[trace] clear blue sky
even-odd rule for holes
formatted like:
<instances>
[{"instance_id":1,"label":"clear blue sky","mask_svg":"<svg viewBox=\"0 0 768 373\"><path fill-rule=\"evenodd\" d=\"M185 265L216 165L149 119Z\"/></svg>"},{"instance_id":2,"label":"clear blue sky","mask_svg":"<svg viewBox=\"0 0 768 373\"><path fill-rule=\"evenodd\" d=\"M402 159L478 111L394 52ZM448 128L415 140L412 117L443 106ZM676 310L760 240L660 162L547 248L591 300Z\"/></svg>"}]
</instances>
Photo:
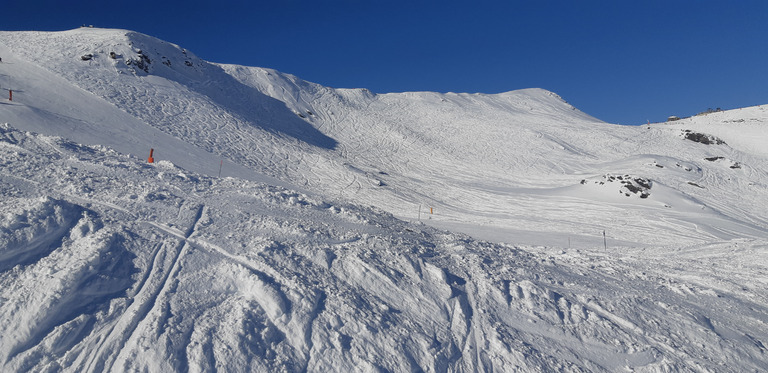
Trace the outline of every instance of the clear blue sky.
<instances>
[{"instance_id":1,"label":"clear blue sky","mask_svg":"<svg viewBox=\"0 0 768 373\"><path fill-rule=\"evenodd\" d=\"M609 123L634 124L665 120L668 115L689 116L713 107L727 109L768 103L768 1L582 0L439 1L291 0L257 1L92 1L14 0L0 5L0 29L53 31L71 29L83 25L134 30L180 45L208 61L274 68L320 84L340 88L367 88L378 93L408 91L471 92L495 93L518 89L536 87L552 90L578 108Z\"/></svg>"}]
</instances>

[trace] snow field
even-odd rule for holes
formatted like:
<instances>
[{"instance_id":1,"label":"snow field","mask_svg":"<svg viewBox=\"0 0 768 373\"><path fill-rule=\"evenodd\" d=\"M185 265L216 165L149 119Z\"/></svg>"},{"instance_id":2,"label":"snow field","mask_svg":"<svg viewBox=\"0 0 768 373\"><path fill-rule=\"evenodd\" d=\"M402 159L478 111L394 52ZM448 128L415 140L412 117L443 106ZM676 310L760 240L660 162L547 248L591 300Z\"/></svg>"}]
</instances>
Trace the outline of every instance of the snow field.
<instances>
[{"instance_id":1,"label":"snow field","mask_svg":"<svg viewBox=\"0 0 768 373\"><path fill-rule=\"evenodd\" d=\"M27 151L26 162L15 162L2 172L3 202L14 212L5 216L3 228L28 224L24 239L38 242L53 234L58 238L32 260L7 259L11 268L2 272L4 328L3 351L5 370L46 369L84 371L117 370L349 370L554 369L580 371L720 369L725 366L754 370L762 363L767 299L759 293L761 273L765 273L765 243L747 240L672 250L640 251L565 250L553 255L551 248L521 248L475 241L469 238L403 222L377 210L325 202L321 199L279 188L232 178L218 179L197 176L169 164L153 166L111 151L6 129L4 138L15 138L22 148L1 146L4 153ZM17 189L21 182L40 186L33 189ZM48 148L45 154L26 150ZM71 196L58 191L79 191Z\"/></svg>"},{"instance_id":2,"label":"snow field","mask_svg":"<svg viewBox=\"0 0 768 373\"><path fill-rule=\"evenodd\" d=\"M379 207L407 220L418 220L420 206L438 212L427 219L430 224L461 229L466 233L497 232L481 238L537 244L548 235L580 237L582 242L599 242L601 231L608 230L615 241L631 246L668 243L680 236L684 245L693 236L705 243L726 219L730 229L714 237L763 237L753 230L766 228L766 215L760 204L740 201L759 201L765 189L765 159L758 153L765 135L763 124L768 118L762 107L699 116L670 124L630 127L605 124L577 110L553 93L536 89L509 92L495 95L417 92L376 95L364 89L331 89L269 69L214 64L203 61L181 47L125 30L82 29L58 33L3 33L4 51L20 62L7 67L11 76L30 76L23 82L30 91L23 104L9 109L15 125L39 132L57 135L75 134L82 142L108 145L126 153L146 154L149 147L178 166L216 176L223 158L225 175L241 177ZM593 190L592 186L579 190L581 180L595 181L607 175L629 175L653 181L659 190L667 187L677 190L664 201L653 201L662 193L653 193L644 201L606 200L612 189ZM81 111L71 129L42 125L25 111L67 113L71 106ZM706 132L729 140L726 145L704 145L683 139L684 130ZM712 209L694 218L675 209L694 200ZM48 99L70 91L64 97L91 96L78 99L95 105L81 105L74 101L61 105ZM132 61L150 59L142 70ZM722 201L722 194L738 196L738 200ZM672 229L655 229L659 222L667 222ZM713 157L723 157L723 163L704 160ZM69 120L58 115L51 124ZM561 205L574 205L564 215ZM82 61L83 54L93 54L93 59ZM739 169L721 167L739 164Z\"/></svg>"},{"instance_id":3,"label":"snow field","mask_svg":"<svg viewBox=\"0 0 768 373\"><path fill-rule=\"evenodd\" d=\"M761 371L766 365L768 302L766 298L766 211L765 107L756 107L640 127L611 126L580 112L549 91L533 89L493 95L419 92L376 95L366 90L325 88L273 70L207 63L178 46L125 30L80 29L62 33L0 33L1 78L18 90L17 101L0 103L0 147L0 366L3 371L595 371ZM685 138L691 132L722 139L725 143L708 145ZM154 147L157 164L146 164L147 149Z\"/></svg>"}]
</instances>

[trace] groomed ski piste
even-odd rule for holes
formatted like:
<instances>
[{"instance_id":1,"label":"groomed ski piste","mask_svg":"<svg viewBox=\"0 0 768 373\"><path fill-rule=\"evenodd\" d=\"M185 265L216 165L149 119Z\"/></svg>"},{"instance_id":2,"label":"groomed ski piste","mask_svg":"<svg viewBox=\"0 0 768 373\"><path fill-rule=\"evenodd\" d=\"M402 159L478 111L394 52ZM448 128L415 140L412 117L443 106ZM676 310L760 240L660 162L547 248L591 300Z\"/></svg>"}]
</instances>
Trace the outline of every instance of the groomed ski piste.
<instances>
[{"instance_id":1,"label":"groomed ski piste","mask_svg":"<svg viewBox=\"0 0 768 373\"><path fill-rule=\"evenodd\" d=\"M300 371L441 372L473 371L658 372L760 372L768 366L768 106L749 107L640 126L609 125L577 110L554 93L536 88L491 95L421 92L375 94L364 89L333 89L270 69L210 63L171 43L127 30L83 28L64 32L0 32L0 248L0 371L122 372ZM151 148L156 162L146 162Z\"/></svg>"}]
</instances>

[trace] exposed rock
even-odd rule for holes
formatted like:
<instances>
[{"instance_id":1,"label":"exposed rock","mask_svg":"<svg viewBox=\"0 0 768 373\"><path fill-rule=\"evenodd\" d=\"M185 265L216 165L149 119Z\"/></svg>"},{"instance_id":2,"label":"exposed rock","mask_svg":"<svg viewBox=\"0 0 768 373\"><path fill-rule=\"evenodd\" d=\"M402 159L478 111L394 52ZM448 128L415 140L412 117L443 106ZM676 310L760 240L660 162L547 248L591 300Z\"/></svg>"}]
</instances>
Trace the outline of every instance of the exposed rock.
<instances>
[{"instance_id":1,"label":"exposed rock","mask_svg":"<svg viewBox=\"0 0 768 373\"><path fill-rule=\"evenodd\" d=\"M594 184L602 185L606 185L606 183L612 183L617 182L621 185L619 189L619 193L629 197L633 195L639 195L640 198L647 198L651 195L650 191L653 185L651 180L640 177L635 177L628 175L616 175L616 176L607 174L603 176L604 181L594 181ZM582 179L580 184L584 185L588 183L587 179Z\"/></svg>"},{"instance_id":2,"label":"exposed rock","mask_svg":"<svg viewBox=\"0 0 768 373\"><path fill-rule=\"evenodd\" d=\"M693 132L689 130L684 130L684 138L692 141L697 142L708 145L714 144L719 145L726 144L724 141L714 136L700 133Z\"/></svg>"}]
</instances>

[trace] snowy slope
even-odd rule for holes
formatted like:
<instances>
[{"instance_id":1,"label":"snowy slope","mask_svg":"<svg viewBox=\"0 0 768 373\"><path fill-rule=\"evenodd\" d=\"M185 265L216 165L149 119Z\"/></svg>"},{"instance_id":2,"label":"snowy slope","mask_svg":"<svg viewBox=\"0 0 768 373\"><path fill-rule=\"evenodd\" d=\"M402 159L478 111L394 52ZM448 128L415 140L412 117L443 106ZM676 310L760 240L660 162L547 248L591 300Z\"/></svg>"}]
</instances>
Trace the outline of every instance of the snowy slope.
<instances>
[{"instance_id":1,"label":"snowy slope","mask_svg":"<svg viewBox=\"0 0 768 373\"><path fill-rule=\"evenodd\" d=\"M762 236L767 219L762 203L765 159L761 145L767 137L763 124L768 118L762 107L696 118L671 125L632 127L605 124L573 108L551 92L533 89L493 95L416 92L376 95L364 89L331 89L274 70L207 63L180 47L135 32L86 28L58 33L3 33L0 44L9 64L2 66L9 85L18 85L15 105L3 108L8 121L19 128L72 138L84 143L108 145L123 152L145 155L153 147L158 157L204 174L217 175L223 159L223 174L270 182L382 208L404 219L415 220L431 208L430 223L494 240L534 244L565 245L568 241L586 248L600 243L603 229L616 244L629 246ZM622 183L604 183L614 175L651 180L655 190L648 199L620 198ZM719 146L708 146L683 139L682 129L714 134L730 131L736 139ZM745 167L732 169L704 159L720 156ZM723 193L739 198L723 201ZM562 214L562 206L571 206L569 214Z\"/></svg>"},{"instance_id":2,"label":"snowy slope","mask_svg":"<svg viewBox=\"0 0 768 373\"><path fill-rule=\"evenodd\" d=\"M209 371L214 370L257 371L513 371L612 371L637 369L647 371L757 371L766 365L768 300L765 296L767 242L745 239L684 247L627 251L557 250L486 243L402 221L374 209L331 203L292 191L234 178L210 178L187 172L164 160L155 166L103 147L86 147L59 138L32 135L4 127L0 136L2 221L0 225L1 340L0 355L3 371Z\"/></svg>"},{"instance_id":3,"label":"snowy slope","mask_svg":"<svg viewBox=\"0 0 768 373\"><path fill-rule=\"evenodd\" d=\"M579 111L553 93L536 88L493 95L421 92L374 94L364 89L332 89L269 69L209 63L178 46L132 31L84 28L60 33L0 32L0 88L14 90L14 101L0 101L3 162L0 179L4 217L0 239L1 322L0 361L7 370L249 370L477 371L481 370L648 371L755 371L766 365L766 230L768 106L754 107L639 127L608 125ZM495 244L437 230L429 226L460 232ZM153 147L158 165L142 163Z\"/></svg>"},{"instance_id":4,"label":"snowy slope","mask_svg":"<svg viewBox=\"0 0 768 373\"><path fill-rule=\"evenodd\" d=\"M416 220L420 204L422 212L432 207L431 224L462 230L491 240L565 245L569 237L587 246L601 242L600 232L607 230L619 245L643 245L763 236L768 223L764 203L766 158L759 152L768 137L768 116L763 106L688 120L673 125L661 124L634 127L605 124L576 110L553 93L535 89L492 95L419 92L373 95L364 90L331 90L265 69L225 66L226 70L246 84L283 101L297 113L313 113L309 117L325 133L338 141L337 151L352 174L342 174L343 180L334 180L337 174L321 173L324 166L315 166L311 175L321 175L323 180L306 179L316 190L331 184L330 191L363 203L373 203L401 217ZM725 144L711 146L684 139L685 130L734 138ZM628 193L617 177L647 180L654 191L639 199L643 193ZM728 158L723 162L707 161L714 156ZM568 206L568 214L563 214L563 206Z\"/></svg>"}]
</instances>

